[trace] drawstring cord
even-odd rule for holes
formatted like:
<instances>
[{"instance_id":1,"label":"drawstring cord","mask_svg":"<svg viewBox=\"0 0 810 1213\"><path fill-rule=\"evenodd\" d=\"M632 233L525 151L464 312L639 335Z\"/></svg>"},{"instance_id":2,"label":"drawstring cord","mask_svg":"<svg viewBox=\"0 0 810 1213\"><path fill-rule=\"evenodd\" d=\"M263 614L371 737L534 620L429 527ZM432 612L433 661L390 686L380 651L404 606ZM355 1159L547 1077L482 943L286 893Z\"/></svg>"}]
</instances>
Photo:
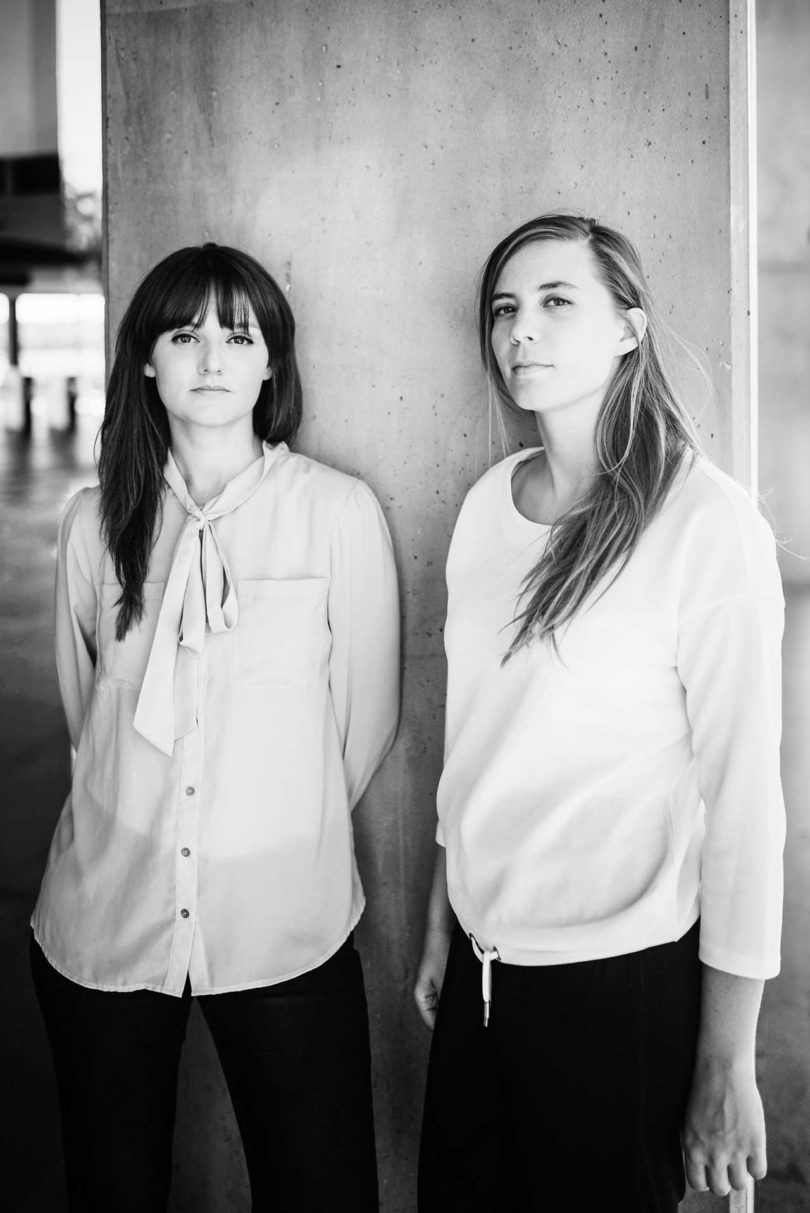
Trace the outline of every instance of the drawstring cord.
<instances>
[{"instance_id":1,"label":"drawstring cord","mask_svg":"<svg viewBox=\"0 0 810 1213\"><path fill-rule=\"evenodd\" d=\"M492 997L492 987L491 970L492 962L500 960L500 956L497 948L485 949L480 946L471 932L469 937L474 953L478 960L482 962L482 988L483 1010L483 1027L488 1027Z\"/></svg>"}]
</instances>

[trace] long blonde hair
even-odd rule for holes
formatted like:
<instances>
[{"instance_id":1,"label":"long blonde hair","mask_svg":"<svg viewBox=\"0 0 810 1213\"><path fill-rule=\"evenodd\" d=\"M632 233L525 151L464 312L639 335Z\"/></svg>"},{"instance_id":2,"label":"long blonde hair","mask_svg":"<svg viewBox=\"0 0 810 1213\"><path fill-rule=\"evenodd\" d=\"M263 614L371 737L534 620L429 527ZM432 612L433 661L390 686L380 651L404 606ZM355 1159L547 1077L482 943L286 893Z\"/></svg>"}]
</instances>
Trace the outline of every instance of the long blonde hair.
<instances>
[{"instance_id":1,"label":"long blonde hair","mask_svg":"<svg viewBox=\"0 0 810 1213\"><path fill-rule=\"evenodd\" d=\"M542 556L524 580L516 616L517 630L504 660L532 640L545 637L556 643L556 631L581 608L591 593L609 574L605 587L620 574L645 529L663 501L684 458L699 452L699 443L691 418L676 394L664 368L661 352L663 324L652 300L635 247L624 235L591 219L553 212L528 221L501 241L489 257L482 272L478 297L479 336L482 361L499 402L508 407L515 407L494 356L491 341L493 321L491 302L502 268L520 247L537 240L570 240L584 243L592 251L600 278L620 311L641 307L647 318L647 330L636 348L624 355L608 388L598 416L595 437L598 471L592 487L583 499L554 523Z\"/></svg>"}]
</instances>

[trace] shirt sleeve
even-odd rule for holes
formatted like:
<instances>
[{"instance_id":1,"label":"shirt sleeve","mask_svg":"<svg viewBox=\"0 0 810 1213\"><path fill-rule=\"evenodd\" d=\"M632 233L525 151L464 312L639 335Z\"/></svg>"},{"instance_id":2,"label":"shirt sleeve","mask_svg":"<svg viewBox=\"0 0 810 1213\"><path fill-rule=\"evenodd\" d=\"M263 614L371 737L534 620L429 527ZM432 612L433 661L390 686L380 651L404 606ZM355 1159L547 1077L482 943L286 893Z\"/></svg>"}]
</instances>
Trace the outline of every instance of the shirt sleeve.
<instances>
[{"instance_id":1,"label":"shirt sleeve","mask_svg":"<svg viewBox=\"0 0 810 1213\"><path fill-rule=\"evenodd\" d=\"M780 778L779 751L781 728L781 647L784 607L772 533L748 501L701 520L692 541L684 572L678 639L678 669L686 694L686 704L705 815L705 837L702 857L700 958L707 965L742 977L771 978L779 971L785 817Z\"/></svg>"},{"instance_id":2,"label":"shirt sleeve","mask_svg":"<svg viewBox=\"0 0 810 1213\"><path fill-rule=\"evenodd\" d=\"M330 688L343 754L349 807L354 808L393 742L399 717L399 600L397 574L390 536L379 504L368 486L359 481L340 515L331 537L331 576L328 603L329 624L332 636L330 663Z\"/></svg>"},{"instance_id":3,"label":"shirt sleeve","mask_svg":"<svg viewBox=\"0 0 810 1213\"><path fill-rule=\"evenodd\" d=\"M90 491L82 490L69 501L62 514L58 529L55 598L55 639L57 671L61 695L72 746L77 749L91 696L95 678L97 593L90 554L85 540L83 518Z\"/></svg>"}]
</instances>

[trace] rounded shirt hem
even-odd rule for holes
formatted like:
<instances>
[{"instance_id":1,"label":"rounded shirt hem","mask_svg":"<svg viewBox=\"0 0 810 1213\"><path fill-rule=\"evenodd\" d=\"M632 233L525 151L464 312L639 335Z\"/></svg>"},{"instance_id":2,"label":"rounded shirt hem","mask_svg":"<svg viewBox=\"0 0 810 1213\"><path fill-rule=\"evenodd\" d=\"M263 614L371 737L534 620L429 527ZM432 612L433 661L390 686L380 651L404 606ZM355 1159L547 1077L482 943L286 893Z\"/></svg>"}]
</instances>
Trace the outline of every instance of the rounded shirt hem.
<instances>
[{"instance_id":1,"label":"rounded shirt hem","mask_svg":"<svg viewBox=\"0 0 810 1213\"><path fill-rule=\"evenodd\" d=\"M191 997L231 993L274 986L301 976L318 968L334 956L345 943L351 933L356 929L365 908L365 899L362 897L356 914L351 917L350 924L340 939L315 961L293 971L276 977L224 986L191 989ZM144 982L121 985L93 982L76 977L63 966L55 961L39 937L32 917L30 924L36 942L51 967L68 980L85 988L101 992L125 994L144 990L174 997L182 997L185 987L179 991L169 989L163 984Z\"/></svg>"},{"instance_id":2,"label":"rounded shirt hem","mask_svg":"<svg viewBox=\"0 0 810 1213\"><path fill-rule=\"evenodd\" d=\"M648 938L627 940L626 946L613 946L603 949L587 949L583 951L532 950L502 945L498 940L480 939L474 931L470 931L459 918L459 924L468 937L473 936L481 946L497 949L499 961L519 967L545 967L589 962L629 955L654 947L676 942L692 928L701 916L697 905L674 933L667 931L655 932Z\"/></svg>"}]
</instances>

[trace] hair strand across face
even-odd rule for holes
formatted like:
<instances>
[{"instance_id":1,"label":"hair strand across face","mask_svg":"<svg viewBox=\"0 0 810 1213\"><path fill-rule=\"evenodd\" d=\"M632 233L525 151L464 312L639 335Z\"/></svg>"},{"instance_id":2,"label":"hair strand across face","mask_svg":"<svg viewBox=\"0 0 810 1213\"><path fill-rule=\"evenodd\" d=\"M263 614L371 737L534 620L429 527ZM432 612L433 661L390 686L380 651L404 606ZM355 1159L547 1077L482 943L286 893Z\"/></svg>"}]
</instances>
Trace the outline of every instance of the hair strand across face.
<instances>
[{"instance_id":1,"label":"hair strand across face","mask_svg":"<svg viewBox=\"0 0 810 1213\"><path fill-rule=\"evenodd\" d=\"M662 503L685 457L698 453L699 443L691 418L676 395L665 369L661 352L663 326L653 302L635 247L620 233L589 218L551 212L523 224L498 244L484 266L479 289L478 314L481 355L488 378L501 406L515 407L492 351L492 298L503 268L516 251L534 240L580 241L591 251L600 279L610 293L618 313L639 307L647 318L647 329L636 348L623 355L598 415L595 438L598 473L588 495L554 523L544 553L524 580L516 618L517 630L505 659L533 639L546 638L556 643L556 631L584 606L594 591L603 592L621 572L646 527Z\"/></svg>"}]
</instances>

